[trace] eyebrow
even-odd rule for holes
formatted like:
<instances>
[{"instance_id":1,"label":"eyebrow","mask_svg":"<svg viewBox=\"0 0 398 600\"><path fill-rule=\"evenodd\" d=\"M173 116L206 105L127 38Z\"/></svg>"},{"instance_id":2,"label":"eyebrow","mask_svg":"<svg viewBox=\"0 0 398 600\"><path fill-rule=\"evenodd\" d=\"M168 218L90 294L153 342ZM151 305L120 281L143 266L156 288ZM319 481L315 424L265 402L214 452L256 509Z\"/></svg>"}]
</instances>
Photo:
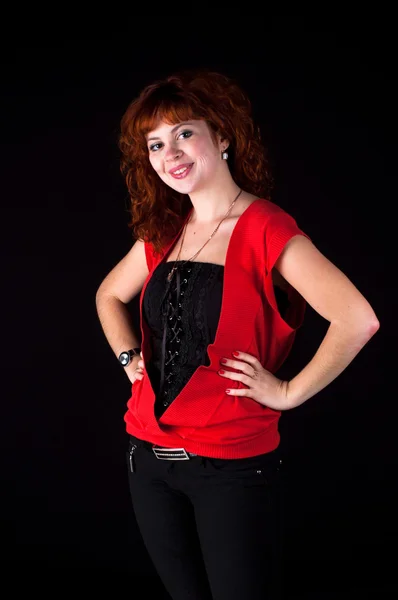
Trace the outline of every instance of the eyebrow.
<instances>
[{"instance_id":1,"label":"eyebrow","mask_svg":"<svg viewBox=\"0 0 398 600\"><path fill-rule=\"evenodd\" d=\"M185 121L187 122L182 122L177 125L176 126L172 128L171 132L172 134L181 126L185 125L192 124L192 121ZM150 137L146 139L148 142L152 140L161 139L158 137Z\"/></svg>"}]
</instances>

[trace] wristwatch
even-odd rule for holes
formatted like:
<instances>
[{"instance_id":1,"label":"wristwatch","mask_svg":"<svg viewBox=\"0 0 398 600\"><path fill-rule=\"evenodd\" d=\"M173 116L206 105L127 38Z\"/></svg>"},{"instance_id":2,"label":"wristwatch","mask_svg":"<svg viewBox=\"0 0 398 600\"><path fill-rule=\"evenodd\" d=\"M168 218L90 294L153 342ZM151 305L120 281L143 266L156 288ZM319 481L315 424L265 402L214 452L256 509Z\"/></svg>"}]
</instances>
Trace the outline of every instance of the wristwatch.
<instances>
[{"instance_id":1,"label":"wristwatch","mask_svg":"<svg viewBox=\"0 0 398 600\"><path fill-rule=\"evenodd\" d=\"M125 367L129 365L134 355L135 356L140 356L141 347L137 347L126 351L124 351L119 355L118 359L120 363L123 367Z\"/></svg>"}]
</instances>

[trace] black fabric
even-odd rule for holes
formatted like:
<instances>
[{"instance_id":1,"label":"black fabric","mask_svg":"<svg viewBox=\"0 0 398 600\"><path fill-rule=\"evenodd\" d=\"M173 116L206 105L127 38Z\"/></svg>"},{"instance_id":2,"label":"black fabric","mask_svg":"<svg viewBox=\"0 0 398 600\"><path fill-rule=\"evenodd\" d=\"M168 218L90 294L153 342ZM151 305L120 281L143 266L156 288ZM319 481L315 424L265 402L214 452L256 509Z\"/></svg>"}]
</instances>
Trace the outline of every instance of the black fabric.
<instances>
[{"instance_id":1,"label":"black fabric","mask_svg":"<svg viewBox=\"0 0 398 600\"><path fill-rule=\"evenodd\" d=\"M211 263L196 262L180 263L170 283L166 280L175 262L159 263L148 283L143 300L143 315L151 331L151 348L152 356L151 365L145 365L156 395L155 410L157 418L163 413L183 388L198 367L209 364L207 348L214 340L218 325L221 308L223 285L224 266Z\"/></svg>"}]
</instances>

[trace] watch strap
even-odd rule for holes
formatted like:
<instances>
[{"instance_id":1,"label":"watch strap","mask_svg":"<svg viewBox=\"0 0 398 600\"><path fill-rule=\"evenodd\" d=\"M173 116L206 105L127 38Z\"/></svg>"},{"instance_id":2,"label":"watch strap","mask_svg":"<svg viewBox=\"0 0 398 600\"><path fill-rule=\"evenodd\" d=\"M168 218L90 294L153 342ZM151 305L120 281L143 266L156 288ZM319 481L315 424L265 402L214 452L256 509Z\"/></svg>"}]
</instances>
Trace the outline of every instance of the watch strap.
<instances>
[{"instance_id":1,"label":"watch strap","mask_svg":"<svg viewBox=\"0 0 398 600\"><path fill-rule=\"evenodd\" d=\"M131 355L138 355L139 357L141 350L141 348L139 347L135 347L137 348L133 348L128 351L130 354Z\"/></svg>"}]
</instances>

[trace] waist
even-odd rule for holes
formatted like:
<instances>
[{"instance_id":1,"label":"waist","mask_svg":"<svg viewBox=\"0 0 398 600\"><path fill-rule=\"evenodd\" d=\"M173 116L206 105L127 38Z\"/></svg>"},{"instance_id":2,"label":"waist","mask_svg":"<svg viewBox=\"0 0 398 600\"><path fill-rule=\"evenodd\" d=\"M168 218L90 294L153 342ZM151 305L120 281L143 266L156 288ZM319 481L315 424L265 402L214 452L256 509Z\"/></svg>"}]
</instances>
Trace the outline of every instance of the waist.
<instances>
[{"instance_id":1,"label":"waist","mask_svg":"<svg viewBox=\"0 0 398 600\"><path fill-rule=\"evenodd\" d=\"M178 447L180 448L160 446L151 442L144 440L138 438L131 434L130 435L130 440L139 447L143 447L150 451L154 452L155 456L157 453L165 458L168 458L168 454L170 454L170 458L176 457L180 454L185 456L194 457L199 455L188 451L184 448Z\"/></svg>"},{"instance_id":2,"label":"waist","mask_svg":"<svg viewBox=\"0 0 398 600\"><path fill-rule=\"evenodd\" d=\"M143 447L157 456L167 458L169 454L171 458L179 458L180 456L224 459L237 459L248 458L263 454L267 454L272 455L280 452L279 439L279 434L273 439L271 444L267 441L267 444L250 444L245 448L246 452L242 453L239 442L227 447L222 447L205 444L193 444L191 439L187 445L192 449L196 449L194 453L181 446L181 440L174 446L169 445L165 446L160 443L156 443L141 439L135 435L130 431L128 433L130 440L130 444L139 447ZM268 436L265 436L266 441Z\"/></svg>"}]
</instances>

